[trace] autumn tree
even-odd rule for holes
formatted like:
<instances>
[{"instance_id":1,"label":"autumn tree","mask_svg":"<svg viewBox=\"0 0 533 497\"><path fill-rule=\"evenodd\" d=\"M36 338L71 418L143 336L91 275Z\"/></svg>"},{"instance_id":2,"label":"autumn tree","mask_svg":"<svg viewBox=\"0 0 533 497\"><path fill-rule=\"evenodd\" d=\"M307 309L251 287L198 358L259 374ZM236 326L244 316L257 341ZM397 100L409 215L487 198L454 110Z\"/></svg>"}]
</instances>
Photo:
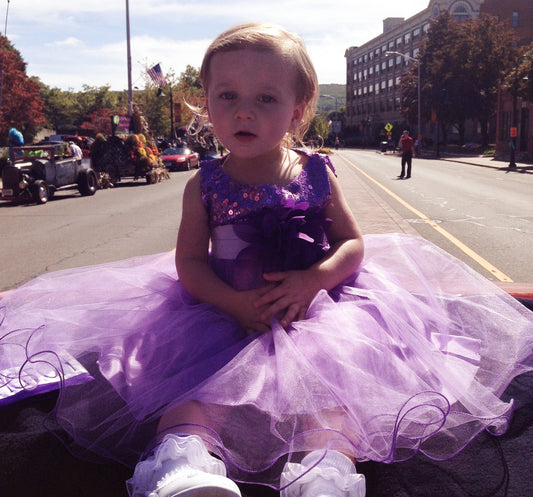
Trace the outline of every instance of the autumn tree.
<instances>
[{"instance_id":1,"label":"autumn tree","mask_svg":"<svg viewBox=\"0 0 533 497\"><path fill-rule=\"evenodd\" d=\"M43 103L40 97L40 84L38 79L28 77L26 73L26 64L18 51L14 48L6 37L0 35L0 144L7 145L9 129L16 127L23 135L26 142L31 142L41 126L45 123L43 111Z\"/></svg>"}]
</instances>

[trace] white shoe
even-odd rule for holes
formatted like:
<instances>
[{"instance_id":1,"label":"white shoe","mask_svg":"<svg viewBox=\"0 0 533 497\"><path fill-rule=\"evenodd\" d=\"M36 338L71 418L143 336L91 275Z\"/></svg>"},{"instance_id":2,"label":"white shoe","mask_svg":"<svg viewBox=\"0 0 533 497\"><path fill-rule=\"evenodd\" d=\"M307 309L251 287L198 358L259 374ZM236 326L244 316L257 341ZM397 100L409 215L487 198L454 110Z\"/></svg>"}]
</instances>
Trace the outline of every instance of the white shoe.
<instances>
[{"instance_id":1,"label":"white shoe","mask_svg":"<svg viewBox=\"0 0 533 497\"><path fill-rule=\"evenodd\" d=\"M293 463L286 463L281 476L281 497L364 497L366 492L364 475L356 473L355 466L348 457L337 451L314 451L304 457L301 464Z\"/></svg>"},{"instance_id":2,"label":"white shoe","mask_svg":"<svg viewBox=\"0 0 533 497\"><path fill-rule=\"evenodd\" d=\"M153 455L137 464L132 478L126 482L128 493L132 497L242 497L239 489L233 481L226 477L226 469L223 462L210 455L199 436L179 436L170 434L165 436L163 440L156 448Z\"/></svg>"}]
</instances>

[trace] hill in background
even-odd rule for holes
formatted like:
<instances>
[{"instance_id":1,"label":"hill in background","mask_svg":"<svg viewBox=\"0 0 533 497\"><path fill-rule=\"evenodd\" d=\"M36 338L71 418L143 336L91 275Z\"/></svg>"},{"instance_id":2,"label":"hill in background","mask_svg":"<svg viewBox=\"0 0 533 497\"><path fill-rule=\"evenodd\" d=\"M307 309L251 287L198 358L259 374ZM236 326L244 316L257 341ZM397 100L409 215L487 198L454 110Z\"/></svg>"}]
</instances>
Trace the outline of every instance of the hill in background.
<instances>
[{"instance_id":1,"label":"hill in background","mask_svg":"<svg viewBox=\"0 0 533 497\"><path fill-rule=\"evenodd\" d=\"M318 113L325 113L340 109L341 107L345 107L346 103L346 85L340 84L320 84L319 89L320 97L318 103Z\"/></svg>"}]
</instances>

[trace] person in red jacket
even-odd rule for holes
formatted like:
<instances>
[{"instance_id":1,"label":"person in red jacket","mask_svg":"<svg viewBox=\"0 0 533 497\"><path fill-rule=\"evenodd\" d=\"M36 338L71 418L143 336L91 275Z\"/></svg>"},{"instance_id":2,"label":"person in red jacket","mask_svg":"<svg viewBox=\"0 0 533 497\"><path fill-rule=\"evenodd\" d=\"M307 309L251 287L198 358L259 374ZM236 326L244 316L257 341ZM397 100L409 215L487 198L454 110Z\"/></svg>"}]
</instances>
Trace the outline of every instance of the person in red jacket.
<instances>
[{"instance_id":1,"label":"person in red jacket","mask_svg":"<svg viewBox=\"0 0 533 497\"><path fill-rule=\"evenodd\" d=\"M398 179L409 179L411 176L412 157L414 156L415 146L413 138L409 136L409 132L406 130L404 130L401 137L399 142L399 146L402 150L401 169L401 173ZM407 164L407 175L405 175L405 167Z\"/></svg>"}]
</instances>

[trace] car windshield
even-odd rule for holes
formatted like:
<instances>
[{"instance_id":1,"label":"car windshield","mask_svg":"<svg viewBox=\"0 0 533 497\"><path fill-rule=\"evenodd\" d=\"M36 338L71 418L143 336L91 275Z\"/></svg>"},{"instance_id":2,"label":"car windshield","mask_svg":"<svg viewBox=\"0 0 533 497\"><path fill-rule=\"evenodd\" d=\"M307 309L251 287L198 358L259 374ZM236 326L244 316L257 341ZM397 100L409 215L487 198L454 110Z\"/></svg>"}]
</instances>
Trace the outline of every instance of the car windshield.
<instances>
[{"instance_id":1,"label":"car windshield","mask_svg":"<svg viewBox=\"0 0 533 497\"><path fill-rule=\"evenodd\" d=\"M165 149L162 153L162 155L181 155L185 154L185 155L190 153L190 150L186 148L167 148L169 149Z\"/></svg>"}]
</instances>

